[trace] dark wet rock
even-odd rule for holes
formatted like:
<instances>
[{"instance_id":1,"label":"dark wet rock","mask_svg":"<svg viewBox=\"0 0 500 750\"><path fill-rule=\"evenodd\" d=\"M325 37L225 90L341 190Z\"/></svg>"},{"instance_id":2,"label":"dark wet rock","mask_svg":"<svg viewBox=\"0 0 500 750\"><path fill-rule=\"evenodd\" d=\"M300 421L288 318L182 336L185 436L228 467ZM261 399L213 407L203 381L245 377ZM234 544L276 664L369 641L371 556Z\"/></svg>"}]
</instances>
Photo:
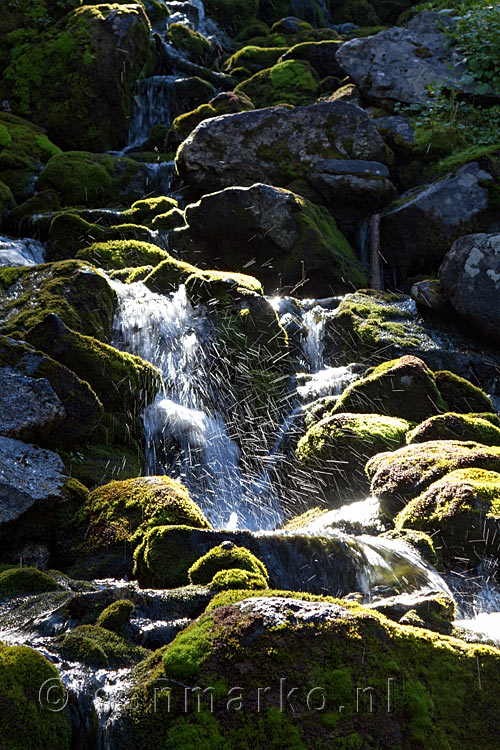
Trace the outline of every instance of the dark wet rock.
<instances>
[{"instance_id":1,"label":"dark wet rock","mask_svg":"<svg viewBox=\"0 0 500 750\"><path fill-rule=\"evenodd\" d=\"M36 442L47 433L54 429L65 416L64 407L46 378L33 379L8 367L1 367L0 372L0 433L8 437Z\"/></svg>"},{"instance_id":2,"label":"dark wet rock","mask_svg":"<svg viewBox=\"0 0 500 750\"><path fill-rule=\"evenodd\" d=\"M406 27L394 27L373 36L357 38L347 42L342 46L337 54L337 61L343 69L359 86L365 95L374 99L391 99L409 104L418 102L428 94L428 85L436 82L457 86L464 71L464 65L457 65L458 57L449 49L443 29L452 25L450 19L444 15L425 11L412 19Z\"/></svg>"},{"instance_id":3,"label":"dark wet rock","mask_svg":"<svg viewBox=\"0 0 500 750\"><path fill-rule=\"evenodd\" d=\"M491 206L488 184L494 185L494 178L476 162L472 162L426 185L411 189L398 198L392 206L388 206L381 217L380 228L381 253L387 264L397 272L398 278L404 281L408 277L429 273L436 273L444 257L454 240L474 229L482 228L486 232L494 222L496 212Z\"/></svg>"},{"instance_id":4,"label":"dark wet rock","mask_svg":"<svg viewBox=\"0 0 500 750\"><path fill-rule=\"evenodd\" d=\"M447 254L439 270L439 275L445 294L457 312L476 326L478 330L496 343L500 343L500 310L499 306L500 280L500 234L474 234L458 239Z\"/></svg>"},{"instance_id":5,"label":"dark wet rock","mask_svg":"<svg viewBox=\"0 0 500 750\"><path fill-rule=\"evenodd\" d=\"M420 621L419 626L444 633L452 634L452 623L455 618L455 603L450 597L440 592L422 594L403 594L378 600L365 605L369 609L379 612L389 618L402 624L417 625L417 617Z\"/></svg>"},{"instance_id":6,"label":"dark wet rock","mask_svg":"<svg viewBox=\"0 0 500 750\"><path fill-rule=\"evenodd\" d=\"M328 294L333 290L363 285L365 277L363 269L348 241L337 227L333 218L327 210L289 191L262 184L255 184L248 188L234 187L204 196L199 202L188 206L185 212L187 227L172 232L169 239L172 249L181 249L197 265L218 266L226 270L248 268L257 274L270 292L282 286L292 287L303 278L310 279L311 292Z\"/></svg>"},{"instance_id":7,"label":"dark wet rock","mask_svg":"<svg viewBox=\"0 0 500 750\"><path fill-rule=\"evenodd\" d=\"M307 176L317 162L326 158L378 161L384 163L387 159L385 144L367 114L355 105L342 102L324 102L304 107L287 108L275 107L213 118L200 124L179 149L176 162L180 174L189 186L205 192L235 185L249 185L257 181L265 181L277 186L285 186L295 178Z\"/></svg>"},{"instance_id":8,"label":"dark wet rock","mask_svg":"<svg viewBox=\"0 0 500 750\"><path fill-rule=\"evenodd\" d=\"M414 130L408 117L401 115L390 115L383 117L374 117L373 122L379 132L385 136L389 135L393 138L398 137L406 143L411 144L414 142Z\"/></svg>"},{"instance_id":9,"label":"dark wet rock","mask_svg":"<svg viewBox=\"0 0 500 750\"><path fill-rule=\"evenodd\" d=\"M437 313L446 312L448 304L441 283L438 279L418 281L411 288L411 296L417 305L427 310L433 311Z\"/></svg>"}]
</instances>

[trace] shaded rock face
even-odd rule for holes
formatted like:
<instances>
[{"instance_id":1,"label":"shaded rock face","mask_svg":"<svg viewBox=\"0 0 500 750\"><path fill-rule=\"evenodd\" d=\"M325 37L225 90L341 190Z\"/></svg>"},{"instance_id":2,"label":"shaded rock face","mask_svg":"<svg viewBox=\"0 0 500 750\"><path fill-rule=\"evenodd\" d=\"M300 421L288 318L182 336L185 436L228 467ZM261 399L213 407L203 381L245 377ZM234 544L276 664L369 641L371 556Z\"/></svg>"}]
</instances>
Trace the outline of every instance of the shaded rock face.
<instances>
[{"instance_id":1,"label":"shaded rock face","mask_svg":"<svg viewBox=\"0 0 500 750\"><path fill-rule=\"evenodd\" d=\"M464 71L462 66L457 65L456 56L446 46L446 37L442 30L446 26L451 26L451 21L444 16L430 12L420 14L409 22L406 28L395 27L366 38L358 38L347 42L337 51L336 60L343 69L357 84L365 95L374 99L391 99L409 104L418 102L428 94L428 85L437 82L458 85L460 76Z\"/></svg>"},{"instance_id":2,"label":"shaded rock face","mask_svg":"<svg viewBox=\"0 0 500 750\"><path fill-rule=\"evenodd\" d=\"M476 325L479 329L496 343L500 343L500 234L474 234L458 239L447 254L439 270L439 275L446 295L457 312Z\"/></svg>"},{"instance_id":3,"label":"shaded rock face","mask_svg":"<svg viewBox=\"0 0 500 750\"><path fill-rule=\"evenodd\" d=\"M58 455L50 451L36 447L20 441L5 437L0 437L0 463L2 467L2 472L0 478L0 524L18 519L21 515L38 502L61 497L66 480L64 464Z\"/></svg>"},{"instance_id":4,"label":"shaded rock face","mask_svg":"<svg viewBox=\"0 0 500 750\"><path fill-rule=\"evenodd\" d=\"M321 102L310 106L293 108L275 107L213 118L201 123L180 147L176 162L181 177L192 187L206 192L234 185L247 185L264 180L274 185L285 186L292 180L307 175L318 161L326 158L345 159L359 159L386 162L386 148L384 142L367 114L356 105L342 102Z\"/></svg>"},{"instance_id":5,"label":"shaded rock face","mask_svg":"<svg viewBox=\"0 0 500 750\"><path fill-rule=\"evenodd\" d=\"M37 379L30 378L8 367L1 367L0 372L0 432L8 437L37 441L38 436L51 431L65 415L64 407L47 379L43 378Z\"/></svg>"},{"instance_id":6,"label":"shaded rock face","mask_svg":"<svg viewBox=\"0 0 500 750\"><path fill-rule=\"evenodd\" d=\"M169 240L173 250L183 249L194 263L211 267L218 266L225 270L248 268L256 272L269 291L284 286L294 286L304 274L314 286L314 291L327 294L344 289L351 285L359 286L366 282L364 272L347 240L337 228L334 220L325 208L316 205L289 191L262 184L256 184L248 188L235 187L204 196L200 201L187 207L185 214L188 227L173 231Z\"/></svg>"},{"instance_id":7,"label":"shaded rock face","mask_svg":"<svg viewBox=\"0 0 500 750\"><path fill-rule=\"evenodd\" d=\"M493 177L475 161L462 167L457 171L422 187L414 188L400 196L393 206L389 206L382 216L380 225L381 251L387 263L395 269L401 279L437 270L452 242L462 235L480 227L487 230L494 220L494 213L490 207L489 192L484 183L493 183Z\"/></svg>"}]
</instances>

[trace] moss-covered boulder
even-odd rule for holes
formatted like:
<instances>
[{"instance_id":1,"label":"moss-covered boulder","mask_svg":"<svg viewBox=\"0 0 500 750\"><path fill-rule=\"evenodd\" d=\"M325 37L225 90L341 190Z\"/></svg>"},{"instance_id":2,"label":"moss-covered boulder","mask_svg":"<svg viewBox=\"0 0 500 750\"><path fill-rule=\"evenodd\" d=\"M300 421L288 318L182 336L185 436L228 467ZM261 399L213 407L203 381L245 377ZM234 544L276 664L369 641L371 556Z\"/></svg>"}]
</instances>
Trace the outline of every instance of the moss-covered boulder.
<instances>
[{"instance_id":1,"label":"moss-covered boulder","mask_svg":"<svg viewBox=\"0 0 500 750\"><path fill-rule=\"evenodd\" d=\"M293 46L281 55L280 60L284 62L291 60L302 60L308 62L314 69L321 79L332 76L339 78L344 78L344 73L336 61L336 53L341 42L333 40L325 40L317 42L304 42Z\"/></svg>"},{"instance_id":2,"label":"moss-covered boulder","mask_svg":"<svg viewBox=\"0 0 500 750\"><path fill-rule=\"evenodd\" d=\"M100 667L117 668L131 666L139 662L148 656L148 650L129 641L106 628L95 625L80 625L59 638L57 648L61 655L72 661L77 661L92 667Z\"/></svg>"},{"instance_id":3,"label":"moss-covered boulder","mask_svg":"<svg viewBox=\"0 0 500 750\"><path fill-rule=\"evenodd\" d=\"M156 246L149 243L136 240L109 240L111 241L94 243L88 247L78 251L77 258L88 262L97 267L107 271L151 265L155 266L169 257L167 253Z\"/></svg>"},{"instance_id":4,"label":"moss-covered boulder","mask_svg":"<svg viewBox=\"0 0 500 750\"><path fill-rule=\"evenodd\" d=\"M151 68L152 54L150 43L150 26L142 4L102 4L81 6L70 12L64 19L28 40L23 35L11 49L9 62L0 81L1 97L8 99L14 112L22 116L33 115L37 122L47 128L50 136L64 148L92 149L99 151L121 147L126 140L129 118L132 107L131 84Z\"/></svg>"},{"instance_id":5,"label":"moss-covered boulder","mask_svg":"<svg viewBox=\"0 0 500 750\"><path fill-rule=\"evenodd\" d=\"M396 528L422 530L433 535L435 544L440 547L441 556L449 569L454 570L458 567L470 566L476 567L487 554L496 555L497 547L496 538L500 529L500 472L474 468L453 470L441 479L433 483L420 495L408 503L395 519Z\"/></svg>"},{"instance_id":6,"label":"moss-covered boulder","mask_svg":"<svg viewBox=\"0 0 500 750\"><path fill-rule=\"evenodd\" d=\"M210 55L212 46L210 41L200 33L192 29L181 23L171 23L168 28L166 39L174 48L186 54L192 62L202 65L207 65L210 61Z\"/></svg>"},{"instance_id":7,"label":"moss-covered boulder","mask_svg":"<svg viewBox=\"0 0 500 750\"><path fill-rule=\"evenodd\" d=\"M235 89L236 93L242 93L249 97L257 108L269 107L281 104L304 105L313 103L319 95L319 76L307 61L295 60L289 60L278 63L271 68L260 71L238 85Z\"/></svg>"},{"instance_id":8,"label":"moss-covered boulder","mask_svg":"<svg viewBox=\"0 0 500 750\"><path fill-rule=\"evenodd\" d=\"M232 92L223 92L214 97L207 103L199 106L193 110L182 114L175 118L169 131L167 141L169 146L176 149L201 122L207 119L221 115L253 110L255 108L253 103L247 95L242 92Z\"/></svg>"},{"instance_id":9,"label":"moss-covered boulder","mask_svg":"<svg viewBox=\"0 0 500 750\"><path fill-rule=\"evenodd\" d=\"M435 373L436 385L441 394L451 411L466 414L472 412L480 413L493 412L494 410L491 400L481 389L463 378L450 371L439 371Z\"/></svg>"},{"instance_id":10,"label":"moss-covered boulder","mask_svg":"<svg viewBox=\"0 0 500 750\"><path fill-rule=\"evenodd\" d=\"M309 279L308 290L317 295L327 295L353 286L360 287L365 281L365 272L348 241L340 231L329 211L289 191L258 183L248 188L229 188L203 197L198 203L189 205L184 213L188 227L173 231L169 239L173 247L183 249L187 257L198 263L201 252L204 265L212 266L216 264L225 271L245 268L252 264L267 291L271 292L280 287L290 288L303 279Z\"/></svg>"},{"instance_id":11,"label":"moss-covered boulder","mask_svg":"<svg viewBox=\"0 0 500 750\"><path fill-rule=\"evenodd\" d=\"M61 403L64 411L62 418L54 422L50 430L46 429L42 435L38 435L38 444L52 446L68 449L84 441L95 428L102 416L102 406L95 393L87 383L81 380L71 371L40 351L34 349L26 343L0 335L0 366L7 369L10 373L15 373L41 383L48 384Z\"/></svg>"},{"instance_id":12,"label":"moss-covered boulder","mask_svg":"<svg viewBox=\"0 0 500 750\"><path fill-rule=\"evenodd\" d=\"M436 440L449 440L472 441L485 445L491 445L500 446L500 418L493 414L459 414L451 412L429 418L407 433L407 443L419 443Z\"/></svg>"},{"instance_id":13,"label":"moss-covered boulder","mask_svg":"<svg viewBox=\"0 0 500 750\"><path fill-rule=\"evenodd\" d=\"M80 333L92 336L105 341L109 340L116 296L104 276L84 262L75 260L69 260L30 267L6 268L0 269L0 330L7 335L15 332L21 335L40 322L50 313L56 313L67 326Z\"/></svg>"},{"instance_id":14,"label":"moss-covered boulder","mask_svg":"<svg viewBox=\"0 0 500 750\"><path fill-rule=\"evenodd\" d=\"M238 31L255 19L259 5L259 0L207 0L204 4L207 15L215 19L221 28L232 35L236 35Z\"/></svg>"},{"instance_id":15,"label":"moss-covered boulder","mask_svg":"<svg viewBox=\"0 0 500 750\"><path fill-rule=\"evenodd\" d=\"M189 579L192 584L210 585L215 575L222 571L227 571L235 569L252 573L263 578L266 583L270 580L265 565L254 555L250 551L243 547L238 547L230 542L226 542L221 545L213 548L207 553L198 559L188 570Z\"/></svg>"},{"instance_id":16,"label":"moss-covered boulder","mask_svg":"<svg viewBox=\"0 0 500 750\"><path fill-rule=\"evenodd\" d=\"M101 207L109 205L129 205L143 196L144 177L140 164L132 159L124 157L118 158L108 154L99 154L82 151L69 151L52 157L39 176L37 184L37 191L52 190L57 192L63 206L72 206Z\"/></svg>"},{"instance_id":17,"label":"moss-covered boulder","mask_svg":"<svg viewBox=\"0 0 500 750\"><path fill-rule=\"evenodd\" d=\"M221 570L214 575L210 583L210 587L218 591L237 590L262 590L268 588L268 582L263 575L238 568L231 568L233 569Z\"/></svg>"},{"instance_id":18,"label":"moss-covered boulder","mask_svg":"<svg viewBox=\"0 0 500 750\"><path fill-rule=\"evenodd\" d=\"M369 460L366 466L366 471L371 483L371 493L380 499L381 510L383 514L391 518L399 512L403 506L426 490L430 485L456 469L483 469L489 471L500 471L500 447L484 446L477 443L446 440L429 442L413 444L399 449L391 453L382 453Z\"/></svg>"},{"instance_id":19,"label":"moss-covered boulder","mask_svg":"<svg viewBox=\"0 0 500 750\"><path fill-rule=\"evenodd\" d=\"M121 599L114 602L104 609L99 616L96 622L97 626L110 631L122 637L128 636L130 618L135 608L133 603L129 600L125 599Z\"/></svg>"},{"instance_id":20,"label":"moss-covered boulder","mask_svg":"<svg viewBox=\"0 0 500 750\"><path fill-rule=\"evenodd\" d=\"M69 714L64 710L66 693L56 668L41 654L30 648L23 646L9 646L0 642L0 693L2 705L0 716L0 737L5 750L26 750L26 748L49 747L55 750L70 750L71 728ZM50 701L46 700L49 694L43 691L43 685L51 685Z\"/></svg>"},{"instance_id":21,"label":"moss-covered boulder","mask_svg":"<svg viewBox=\"0 0 500 750\"><path fill-rule=\"evenodd\" d=\"M144 284L154 292L165 294L176 290L180 284L185 284L187 294L193 303L198 303L201 299L205 302L229 301L232 295L263 294L262 284L256 278L249 275L236 272L205 270L199 268L185 261L182 261L167 254L167 258L160 263L144 277Z\"/></svg>"},{"instance_id":22,"label":"moss-covered boulder","mask_svg":"<svg viewBox=\"0 0 500 750\"><path fill-rule=\"evenodd\" d=\"M191 543L191 535L193 528L187 525L169 526L157 526L148 531L134 553L134 574L142 586L149 586L159 588L173 588L189 584L188 571L191 566L199 557L199 551L195 545Z\"/></svg>"},{"instance_id":23,"label":"moss-covered boulder","mask_svg":"<svg viewBox=\"0 0 500 750\"><path fill-rule=\"evenodd\" d=\"M140 543L149 530L185 524L191 528L211 528L202 512L191 499L187 490L181 483L166 476L138 477L132 479L112 482L91 492L86 504L85 513L89 529L86 542L75 555L78 559L74 567L74 573L84 573L87 567L87 577L92 577L94 571L110 570L131 572L133 551ZM191 560L185 571L195 561Z\"/></svg>"},{"instance_id":24,"label":"moss-covered boulder","mask_svg":"<svg viewBox=\"0 0 500 750\"><path fill-rule=\"evenodd\" d=\"M440 412L446 411L447 406L443 400L436 386L433 374L421 359L407 355L398 359L387 362L374 368L346 389L336 403L335 412L376 413L405 419L416 423Z\"/></svg>"},{"instance_id":25,"label":"moss-covered boulder","mask_svg":"<svg viewBox=\"0 0 500 750\"><path fill-rule=\"evenodd\" d=\"M146 406L153 401L161 385L161 377L159 371L152 365L139 357L121 351L90 336L86 336L68 328L56 314L51 313L26 333L26 340L74 372L83 380L89 383L101 401L106 410L137 415Z\"/></svg>"},{"instance_id":26,"label":"moss-covered boulder","mask_svg":"<svg viewBox=\"0 0 500 750\"><path fill-rule=\"evenodd\" d=\"M134 202L130 208L122 212L122 223L130 222L136 224L140 224L148 226L152 226L154 219L159 215L163 215L173 209L178 208L178 200L169 196L159 196L155 197L144 198Z\"/></svg>"},{"instance_id":27,"label":"moss-covered boulder","mask_svg":"<svg viewBox=\"0 0 500 750\"><path fill-rule=\"evenodd\" d=\"M322 495L328 507L339 507L350 499L361 499L369 493L369 483L363 469L368 459L378 453L396 448L404 444L405 436L410 426L406 420L374 414L353 414L343 413L327 416L311 426L299 441L296 451L296 456L300 465L316 478Z\"/></svg>"},{"instance_id":28,"label":"moss-covered boulder","mask_svg":"<svg viewBox=\"0 0 500 750\"><path fill-rule=\"evenodd\" d=\"M6 112L0 112L0 179L10 190L14 198L19 202L28 199L33 193L36 176L50 158L61 153L60 149L51 142L43 129L25 120Z\"/></svg>"},{"instance_id":29,"label":"moss-covered boulder","mask_svg":"<svg viewBox=\"0 0 500 750\"><path fill-rule=\"evenodd\" d=\"M382 615L343 601L325 598L307 602L300 594L273 592L267 597L258 592L225 592L220 598L234 595L233 602L211 610L176 637L175 641L145 664L121 725L121 738L139 750L163 750L202 741L207 750L223 746L229 749L265 746L316 750L321 747L390 747L410 750L472 747L480 741L485 750L494 750L498 744L496 723L499 650L481 645L468 645L456 639L393 623ZM186 687L192 711L185 712ZM166 691L158 691L159 680L165 680ZM263 694L262 674L269 689ZM239 689L232 687L237 673ZM195 686L208 692L190 692ZM481 686L477 678L479 663Z\"/></svg>"},{"instance_id":30,"label":"moss-covered boulder","mask_svg":"<svg viewBox=\"0 0 500 750\"><path fill-rule=\"evenodd\" d=\"M62 588L53 577L43 571L33 568L11 568L0 573L0 600L33 594L62 590Z\"/></svg>"},{"instance_id":31,"label":"moss-covered boulder","mask_svg":"<svg viewBox=\"0 0 500 750\"><path fill-rule=\"evenodd\" d=\"M240 68L245 68L252 74L271 67L276 64L283 54L283 47L268 48L259 46L249 45L241 48L226 60L223 67L225 71L232 73L233 70Z\"/></svg>"}]
</instances>

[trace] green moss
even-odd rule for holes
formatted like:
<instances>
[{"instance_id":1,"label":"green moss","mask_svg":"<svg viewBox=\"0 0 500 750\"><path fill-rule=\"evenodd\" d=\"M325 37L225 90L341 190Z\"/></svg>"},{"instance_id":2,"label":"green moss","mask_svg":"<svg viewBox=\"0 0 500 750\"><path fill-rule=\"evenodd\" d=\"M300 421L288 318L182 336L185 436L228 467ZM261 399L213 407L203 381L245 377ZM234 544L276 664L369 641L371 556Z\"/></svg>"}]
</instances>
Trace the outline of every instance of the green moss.
<instances>
[{"instance_id":1,"label":"green moss","mask_svg":"<svg viewBox=\"0 0 500 750\"><path fill-rule=\"evenodd\" d=\"M209 60L212 45L209 40L200 33L191 29L180 23L173 23L168 27L167 36L167 41L175 48L188 54L189 58L194 62L201 65L206 65Z\"/></svg>"},{"instance_id":2,"label":"green moss","mask_svg":"<svg viewBox=\"0 0 500 750\"><path fill-rule=\"evenodd\" d=\"M36 568L12 568L0 573L0 600L44 592L61 590L61 586L48 574Z\"/></svg>"},{"instance_id":3,"label":"green moss","mask_svg":"<svg viewBox=\"0 0 500 750\"><path fill-rule=\"evenodd\" d=\"M89 666L114 668L130 666L139 662L148 655L148 650L131 643L118 635L102 627L91 625L80 625L60 638L58 647L61 654L68 659L81 662Z\"/></svg>"},{"instance_id":4,"label":"green moss","mask_svg":"<svg viewBox=\"0 0 500 750\"><path fill-rule=\"evenodd\" d=\"M339 507L349 498L362 497L368 493L369 487L364 469L367 459L376 454L388 450L393 450L404 443L405 436L410 426L407 421L373 414L342 414L328 415L310 427L297 445L296 454L299 464L307 468L317 480L328 507Z\"/></svg>"},{"instance_id":5,"label":"green moss","mask_svg":"<svg viewBox=\"0 0 500 750\"><path fill-rule=\"evenodd\" d=\"M252 74L270 68L277 63L283 52L283 47L268 48L255 46L244 46L225 61L223 68L227 71L231 73L234 69L243 67L250 71Z\"/></svg>"},{"instance_id":6,"label":"green moss","mask_svg":"<svg viewBox=\"0 0 500 750\"><path fill-rule=\"evenodd\" d=\"M52 314L47 316L38 324L29 330L25 337L30 343L73 371L83 380L89 383L107 410L136 414L153 401L161 386L161 377L159 371L152 365L139 357L121 351L92 337L83 335L66 327L57 315Z\"/></svg>"},{"instance_id":7,"label":"green moss","mask_svg":"<svg viewBox=\"0 0 500 750\"><path fill-rule=\"evenodd\" d=\"M128 221L135 224L140 224L148 226L152 225L154 218L159 215L167 212L178 207L178 203L176 199L166 196L147 198L139 200L132 204L131 208L123 212L122 216L123 222Z\"/></svg>"},{"instance_id":8,"label":"green moss","mask_svg":"<svg viewBox=\"0 0 500 750\"><path fill-rule=\"evenodd\" d=\"M165 294L176 290L180 284L186 284L187 294L195 300L203 297L205 301L218 298L226 296L231 288L245 292L263 293L262 287L259 281L250 275L230 272L202 270L184 261L169 256L166 260L162 261L144 280L145 285L154 292Z\"/></svg>"},{"instance_id":9,"label":"green moss","mask_svg":"<svg viewBox=\"0 0 500 750\"><path fill-rule=\"evenodd\" d=\"M138 477L134 479L112 482L95 490L89 495L86 510L90 525L89 538L91 545L113 545L120 542L137 546L146 532L154 527L183 524L198 528L210 528L210 525L197 505L191 499L186 489L181 483L166 476L157 477Z\"/></svg>"},{"instance_id":10,"label":"green moss","mask_svg":"<svg viewBox=\"0 0 500 750\"><path fill-rule=\"evenodd\" d=\"M399 528L397 529L391 529L380 535L384 538L401 541L413 548L428 562L436 568L441 562L440 554L437 550L433 538L424 532L413 529Z\"/></svg>"},{"instance_id":11,"label":"green moss","mask_svg":"<svg viewBox=\"0 0 500 750\"><path fill-rule=\"evenodd\" d=\"M32 218L37 215L46 214L48 215L58 211L61 207L59 194L56 191L50 190L38 192L19 205L11 212L10 221L17 229L19 235L24 236L30 236L33 232L33 227ZM50 220L47 215L46 223L50 226Z\"/></svg>"},{"instance_id":12,"label":"green moss","mask_svg":"<svg viewBox=\"0 0 500 750\"><path fill-rule=\"evenodd\" d=\"M116 296L104 277L86 263L75 260L70 260L31 267L14 269L4 268L0 269L0 327L2 332L8 335L17 332L23 333L38 324L50 313L57 314L67 326L77 332L104 340L109 340Z\"/></svg>"},{"instance_id":13,"label":"green moss","mask_svg":"<svg viewBox=\"0 0 500 750\"><path fill-rule=\"evenodd\" d=\"M130 618L135 608L133 603L129 600L123 599L114 602L103 610L96 621L96 625L112 632L122 637L126 637L128 629Z\"/></svg>"},{"instance_id":14,"label":"green moss","mask_svg":"<svg viewBox=\"0 0 500 750\"><path fill-rule=\"evenodd\" d=\"M263 578L267 583L268 579L268 574L264 564L249 551L245 548L233 546L227 549L224 545L220 545L211 549L191 566L188 572L190 582L194 584L210 584L215 575L220 571L238 569L252 573Z\"/></svg>"},{"instance_id":15,"label":"green moss","mask_svg":"<svg viewBox=\"0 0 500 750\"><path fill-rule=\"evenodd\" d=\"M234 92L246 94L258 108L274 106L280 104L305 105L313 103L319 94L319 78L308 62L291 60L278 63L271 68L256 73L250 78L237 85Z\"/></svg>"},{"instance_id":16,"label":"green moss","mask_svg":"<svg viewBox=\"0 0 500 750\"><path fill-rule=\"evenodd\" d=\"M235 35L248 24L255 19L259 5L259 0L207 0L204 4L207 15L215 19L220 26L231 35Z\"/></svg>"},{"instance_id":17,"label":"green moss","mask_svg":"<svg viewBox=\"0 0 500 750\"><path fill-rule=\"evenodd\" d=\"M138 197L136 192L128 186L140 170L140 165L133 160L123 157L117 158L107 154L97 154L81 151L69 151L55 156L50 159L38 178L37 190L55 190L59 195L63 206L76 206L99 207L127 202L134 195Z\"/></svg>"},{"instance_id":18,"label":"green moss","mask_svg":"<svg viewBox=\"0 0 500 750\"><path fill-rule=\"evenodd\" d=\"M1 743L4 750L26 750L30 748L50 747L54 750L70 750L71 727L68 715L65 711L54 711L54 706L62 707L64 703L65 692L56 668L41 654L30 648L22 646L10 646L0 643L0 692L2 707L0 718ZM51 687L51 701L58 701L49 705L46 701L39 701L39 693L49 680Z\"/></svg>"},{"instance_id":19,"label":"green moss","mask_svg":"<svg viewBox=\"0 0 500 750\"><path fill-rule=\"evenodd\" d=\"M474 564L487 554L496 552L495 538L500 518L500 473L476 468L469 468L452 471L439 480L430 485L426 491L408 503L395 519L396 528L422 530L435 535L435 539L439 541L444 559L448 566L463 565L466 560Z\"/></svg>"},{"instance_id":20,"label":"green moss","mask_svg":"<svg viewBox=\"0 0 500 750\"><path fill-rule=\"evenodd\" d=\"M169 257L167 253L156 246L149 243L135 240L112 240L107 242L95 243L77 252L77 257L107 271L150 265L156 265Z\"/></svg>"},{"instance_id":21,"label":"green moss","mask_svg":"<svg viewBox=\"0 0 500 750\"><path fill-rule=\"evenodd\" d=\"M173 588L185 585L189 582L188 569L200 556L189 542L193 527L182 525L180 526L157 526L146 533L142 542L137 547L134 553L134 574L142 586L149 586L159 588Z\"/></svg>"},{"instance_id":22,"label":"green moss","mask_svg":"<svg viewBox=\"0 0 500 750\"><path fill-rule=\"evenodd\" d=\"M437 371L435 375L436 384L444 400L448 405L450 411L466 414L470 412L483 413L494 411L492 403L488 396L479 388L466 380L449 371Z\"/></svg>"},{"instance_id":23,"label":"green moss","mask_svg":"<svg viewBox=\"0 0 500 750\"><path fill-rule=\"evenodd\" d=\"M48 229L49 258L53 261L76 257L80 250L84 250L92 244L103 244L107 242L132 241L150 244L151 232L147 227L134 224L120 224L113 226L104 226L99 223L91 223L82 218L73 208L56 213L51 219Z\"/></svg>"},{"instance_id":24,"label":"green moss","mask_svg":"<svg viewBox=\"0 0 500 750\"><path fill-rule=\"evenodd\" d=\"M159 214L153 218L151 227L155 230L168 231L185 226L184 214L182 210L175 208L165 213Z\"/></svg>"},{"instance_id":25,"label":"green moss","mask_svg":"<svg viewBox=\"0 0 500 750\"><path fill-rule=\"evenodd\" d=\"M268 585L267 580L262 575L238 568L218 571L213 577L209 585L218 591L247 589L252 590L259 590L266 589Z\"/></svg>"},{"instance_id":26,"label":"green moss","mask_svg":"<svg viewBox=\"0 0 500 750\"><path fill-rule=\"evenodd\" d=\"M173 147L178 147L201 122L209 118L220 115L252 110L254 105L248 96L241 92L225 92L211 99L209 103L202 104L193 110L182 114L175 118L168 134L168 144Z\"/></svg>"},{"instance_id":27,"label":"green moss","mask_svg":"<svg viewBox=\"0 0 500 750\"><path fill-rule=\"evenodd\" d=\"M474 441L486 445L495 445L500 446L500 418L492 414L466 414L448 413L432 417L417 426L407 434L407 443L419 443L434 440L451 440Z\"/></svg>"},{"instance_id":28,"label":"green moss","mask_svg":"<svg viewBox=\"0 0 500 750\"><path fill-rule=\"evenodd\" d=\"M335 412L372 412L419 422L437 413L446 411L447 407L436 386L434 376L421 359L410 356L406 356L384 363L370 370L367 374L347 388L340 397L335 407Z\"/></svg>"}]
</instances>

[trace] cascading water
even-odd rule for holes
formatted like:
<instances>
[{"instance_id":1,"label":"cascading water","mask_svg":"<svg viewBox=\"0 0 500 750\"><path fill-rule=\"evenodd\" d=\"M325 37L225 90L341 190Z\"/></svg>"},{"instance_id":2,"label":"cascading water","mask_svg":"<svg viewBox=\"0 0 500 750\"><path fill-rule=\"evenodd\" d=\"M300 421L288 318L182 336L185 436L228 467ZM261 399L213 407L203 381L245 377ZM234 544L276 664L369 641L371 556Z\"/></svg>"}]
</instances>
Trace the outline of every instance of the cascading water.
<instances>
[{"instance_id":1,"label":"cascading water","mask_svg":"<svg viewBox=\"0 0 500 750\"><path fill-rule=\"evenodd\" d=\"M4 236L0 236L0 266L27 266L39 264L44 262L45 254L45 248L43 244L37 240L28 238L20 239L14 239Z\"/></svg>"}]
</instances>

